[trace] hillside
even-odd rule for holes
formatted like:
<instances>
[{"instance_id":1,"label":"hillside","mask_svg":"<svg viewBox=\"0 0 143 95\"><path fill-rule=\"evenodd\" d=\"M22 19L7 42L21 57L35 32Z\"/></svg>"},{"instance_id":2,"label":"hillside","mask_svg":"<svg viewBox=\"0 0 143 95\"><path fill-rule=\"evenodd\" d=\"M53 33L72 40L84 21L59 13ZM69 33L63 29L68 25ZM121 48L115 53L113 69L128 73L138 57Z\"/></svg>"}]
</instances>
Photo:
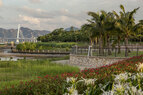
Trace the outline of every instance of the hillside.
<instances>
[{"instance_id":1,"label":"hillside","mask_svg":"<svg viewBox=\"0 0 143 95\"><path fill-rule=\"evenodd\" d=\"M46 34L50 33L50 31L42 30L33 30L28 28L22 27L20 28L22 29L20 29L23 34L24 38L31 38L32 36L35 37L41 36ZM0 28L0 37L3 38L16 38L17 33L17 29L8 29ZM21 34L20 36L22 36Z\"/></svg>"}]
</instances>

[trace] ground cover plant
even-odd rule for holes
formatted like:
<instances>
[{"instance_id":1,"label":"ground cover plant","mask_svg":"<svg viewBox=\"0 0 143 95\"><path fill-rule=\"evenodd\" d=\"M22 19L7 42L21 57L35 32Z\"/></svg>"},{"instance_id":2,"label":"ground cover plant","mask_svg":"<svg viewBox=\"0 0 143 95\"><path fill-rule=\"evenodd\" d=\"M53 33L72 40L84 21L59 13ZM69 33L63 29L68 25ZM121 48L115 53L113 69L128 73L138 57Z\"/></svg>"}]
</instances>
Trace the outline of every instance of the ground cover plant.
<instances>
[{"instance_id":1,"label":"ground cover plant","mask_svg":"<svg viewBox=\"0 0 143 95\"><path fill-rule=\"evenodd\" d=\"M73 71L77 72L80 70L76 67L72 67L67 65L63 65L52 63L51 61L47 60L21 60L14 62L12 61L0 62L0 86L1 84L0 89L1 89L6 86L9 87L13 85L16 85L20 83L20 81L26 81L30 80L37 79L38 75L40 77L44 77L46 74L51 75L56 75L61 74L65 72L73 72ZM53 60L52 58L51 60Z\"/></svg>"},{"instance_id":2,"label":"ground cover plant","mask_svg":"<svg viewBox=\"0 0 143 95\"><path fill-rule=\"evenodd\" d=\"M67 51L71 49L69 48L73 48L71 47L77 45L77 43L75 42L45 42L31 43L25 42L27 43L21 43L16 46L16 49L19 50L67 50Z\"/></svg>"},{"instance_id":3,"label":"ground cover plant","mask_svg":"<svg viewBox=\"0 0 143 95\"><path fill-rule=\"evenodd\" d=\"M47 75L43 77L37 77L40 78L36 81L32 80L31 81L23 82L19 85L8 89L5 89L1 90L1 94L6 95L14 94L15 95L61 95L65 94L70 95L69 92L69 91L73 91L73 87L71 83L67 83L67 78L71 79L74 82L80 81L80 80L84 81L86 80L88 82L94 83L92 87L96 86L96 92L93 92L95 88L91 88L92 90L90 91L90 89L87 88L92 85L85 85L84 82L77 82L79 83L75 86L78 92L78 94L82 94L88 89L89 92L90 93L94 93L94 95L98 95L104 92L109 91L113 88L115 76L116 75L123 73L128 73L135 74L139 73L139 70L137 66L138 65L143 62L143 55L135 57L134 57L115 63L111 65L100 67L101 68L86 69L80 72L76 73L77 72L68 73L64 73L55 76ZM139 85L138 84L137 81L135 79L135 84ZM87 94L87 95L91 95L92 94ZM95 81L93 82L93 80L97 80ZM142 89L142 85L141 83L141 87ZM103 88L105 89L101 89L101 87ZM72 77L74 78L71 78ZM141 82L142 84L142 81Z\"/></svg>"},{"instance_id":4,"label":"ground cover plant","mask_svg":"<svg viewBox=\"0 0 143 95\"><path fill-rule=\"evenodd\" d=\"M85 43L81 42L39 42L35 43L25 42L26 43L21 43L16 46L16 49L19 50L65 50L69 51L70 49L76 45L78 45L80 47L88 46L88 43L83 42Z\"/></svg>"}]
</instances>

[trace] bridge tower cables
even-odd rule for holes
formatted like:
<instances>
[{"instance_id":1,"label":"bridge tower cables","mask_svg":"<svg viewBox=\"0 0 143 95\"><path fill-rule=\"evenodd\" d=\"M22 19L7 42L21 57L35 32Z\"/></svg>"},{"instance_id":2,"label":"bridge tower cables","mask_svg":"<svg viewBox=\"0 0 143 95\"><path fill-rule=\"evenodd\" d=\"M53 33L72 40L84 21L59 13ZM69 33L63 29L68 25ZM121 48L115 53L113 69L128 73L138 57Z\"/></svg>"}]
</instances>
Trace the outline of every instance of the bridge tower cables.
<instances>
[{"instance_id":1,"label":"bridge tower cables","mask_svg":"<svg viewBox=\"0 0 143 95\"><path fill-rule=\"evenodd\" d=\"M19 39L20 29L20 23L18 26L17 36L16 43L18 44L19 43Z\"/></svg>"}]
</instances>

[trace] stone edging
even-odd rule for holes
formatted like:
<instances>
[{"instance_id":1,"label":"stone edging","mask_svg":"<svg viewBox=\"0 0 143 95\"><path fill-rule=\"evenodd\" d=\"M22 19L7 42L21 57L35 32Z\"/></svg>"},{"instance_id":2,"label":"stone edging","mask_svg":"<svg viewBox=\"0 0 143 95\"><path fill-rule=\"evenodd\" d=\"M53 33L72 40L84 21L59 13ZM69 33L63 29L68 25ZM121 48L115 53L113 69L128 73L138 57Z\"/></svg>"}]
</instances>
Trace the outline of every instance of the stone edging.
<instances>
[{"instance_id":1,"label":"stone edging","mask_svg":"<svg viewBox=\"0 0 143 95\"><path fill-rule=\"evenodd\" d=\"M81 55L72 55L71 53L70 58L70 64L75 65L84 66L88 67L95 68L103 66L112 64L116 62L121 61L125 59L128 59L126 58L115 58L111 57L113 58L109 57L111 58L107 57L100 57L94 56L90 57Z\"/></svg>"}]
</instances>

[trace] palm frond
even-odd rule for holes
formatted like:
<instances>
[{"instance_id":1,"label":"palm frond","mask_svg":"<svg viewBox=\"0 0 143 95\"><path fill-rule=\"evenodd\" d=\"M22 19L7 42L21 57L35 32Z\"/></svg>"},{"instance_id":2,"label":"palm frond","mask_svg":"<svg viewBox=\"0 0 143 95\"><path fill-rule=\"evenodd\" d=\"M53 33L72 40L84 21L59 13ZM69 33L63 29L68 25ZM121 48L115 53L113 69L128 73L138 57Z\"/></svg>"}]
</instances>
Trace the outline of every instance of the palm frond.
<instances>
[{"instance_id":1,"label":"palm frond","mask_svg":"<svg viewBox=\"0 0 143 95\"><path fill-rule=\"evenodd\" d=\"M119 16L114 10L113 13L116 17L117 18L119 19Z\"/></svg>"},{"instance_id":2,"label":"palm frond","mask_svg":"<svg viewBox=\"0 0 143 95\"><path fill-rule=\"evenodd\" d=\"M123 5L120 5L120 7L122 10L125 15L125 9Z\"/></svg>"}]
</instances>

